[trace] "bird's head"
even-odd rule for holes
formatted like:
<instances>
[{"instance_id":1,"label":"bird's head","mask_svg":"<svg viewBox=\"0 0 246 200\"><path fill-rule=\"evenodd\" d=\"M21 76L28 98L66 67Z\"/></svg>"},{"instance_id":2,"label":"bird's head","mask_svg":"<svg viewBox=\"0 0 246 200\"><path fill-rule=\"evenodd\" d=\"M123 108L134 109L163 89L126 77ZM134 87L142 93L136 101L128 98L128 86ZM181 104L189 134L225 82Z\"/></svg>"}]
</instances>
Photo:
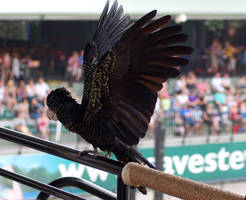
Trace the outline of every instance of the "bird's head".
<instances>
[{"instance_id":1,"label":"bird's head","mask_svg":"<svg viewBox=\"0 0 246 200\"><path fill-rule=\"evenodd\" d=\"M74 102L75 101L72 97L71 94L66 88L62 87L63 88L58 88L54 90L51 91L47 97L47 103L48 109L47 114L49 119L57 121L59 118L58 113L71 104L70 102Z\"/></svg>"}]
</instances>

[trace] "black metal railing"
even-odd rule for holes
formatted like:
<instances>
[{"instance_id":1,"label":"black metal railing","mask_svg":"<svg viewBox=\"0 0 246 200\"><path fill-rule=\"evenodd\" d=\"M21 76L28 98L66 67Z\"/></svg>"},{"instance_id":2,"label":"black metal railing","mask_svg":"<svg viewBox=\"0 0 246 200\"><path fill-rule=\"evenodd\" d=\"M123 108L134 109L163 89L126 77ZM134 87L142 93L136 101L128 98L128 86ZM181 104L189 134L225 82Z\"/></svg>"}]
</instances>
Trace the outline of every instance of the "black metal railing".
<instances>
[{"instance_id":1,"label":"black metal railing","mask_svg":"<svg viewBox=\"0 0 246 200\"><path fill-rule=\"evenodd\" d=\"M114 200L129 200L129 196L130 188L124 184L121 178L121 172L124 166L124 164L120 162L102 157L88 154L81 156L81 151L52 142L48 141L35 137L26 135L14 130L9 129L0 127L0 138L11 142L25 146L50 154L63 158L85 165L113 174L117 176L117 194L115 194L88 182L84 180L70 177L59 179L54 181L49 184L45 184L27 177L14 173L8 171L0 168L0 176L10 179L34 188L42 192L37 197L38 200L45 200L51 195L67 200L75 199L76 200L84 200L84 198L72 194L58 188L72 186L84 190L102 199Z\"/></svg>"}]
</instances>

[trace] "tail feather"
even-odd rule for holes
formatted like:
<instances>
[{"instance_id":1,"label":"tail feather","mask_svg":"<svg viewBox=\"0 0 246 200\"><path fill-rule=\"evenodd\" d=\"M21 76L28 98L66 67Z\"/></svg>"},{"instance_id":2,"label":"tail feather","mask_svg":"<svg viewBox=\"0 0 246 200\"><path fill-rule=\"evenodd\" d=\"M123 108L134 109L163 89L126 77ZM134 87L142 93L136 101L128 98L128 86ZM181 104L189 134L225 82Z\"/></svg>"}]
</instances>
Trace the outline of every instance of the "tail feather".
<instances>
[{"instance_id":1,"label":"tail feather","mask_svg":"<svg viewBox=\"0 0 246 200\"><path fill-rule=\"evenodd\" d=\"M133 147L132 146L130 150L131 154L130 156L132 157L134 156L136 160L137 160L139 164L142 164L143 163L147 165L151 168L156 169L156 167L152 164L144 157L142 156L140 152L139 152Z\"/></svg>"},{"instance_id":2,"label":"tail feather","mask_svg":"<svg viewBox=\"0 0 246 200\"><path fill-rule=\"evenodd\" d=\"M154 165L152 164L137 151L134 146L130 146L123 142L117 137L116 138L115 136L114 141L112 144L112 151L115 155L117 159L121 161L126 163L131 162L136 162L140 164L145 164L149 166L151 168L156 169Z\"/></svg>"}]
</instances>

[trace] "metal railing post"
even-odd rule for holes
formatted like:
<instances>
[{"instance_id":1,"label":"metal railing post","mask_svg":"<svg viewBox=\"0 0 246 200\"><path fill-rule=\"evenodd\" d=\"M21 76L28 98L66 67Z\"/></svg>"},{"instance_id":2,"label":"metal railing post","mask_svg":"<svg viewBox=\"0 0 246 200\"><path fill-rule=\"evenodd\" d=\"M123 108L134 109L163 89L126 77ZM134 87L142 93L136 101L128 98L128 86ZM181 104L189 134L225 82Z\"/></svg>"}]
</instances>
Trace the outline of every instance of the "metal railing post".
<instances>
[{"instance_id":1,"label":"metal railing post","mask_svg":"<svg viewBox=\"0 0 246 200\"><path fill-rule=\"evenodd\" d=\"M117 200L130 200L129 193L130 189L129 186L125 185L123 182L122 178L119 176L117 176Z\"/></svg>"}]
</instances>

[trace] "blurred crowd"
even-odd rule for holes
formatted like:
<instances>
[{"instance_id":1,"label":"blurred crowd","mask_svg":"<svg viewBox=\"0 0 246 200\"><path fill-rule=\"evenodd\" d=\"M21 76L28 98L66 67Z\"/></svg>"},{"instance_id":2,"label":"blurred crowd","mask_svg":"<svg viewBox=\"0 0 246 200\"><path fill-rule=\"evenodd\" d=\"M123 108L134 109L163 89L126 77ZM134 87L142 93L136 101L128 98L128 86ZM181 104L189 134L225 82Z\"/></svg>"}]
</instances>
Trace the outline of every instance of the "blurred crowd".
<instances>
[{"instance_id":1,"label":"blurred crowd","mask_svg":"<svg viewBox=\"0 0 246 200\"><path fill-rule=\"evenodd\" d=\"M12 80L14 79L9 79L5 84L4 80L0 80L0 118L6 120L13 120L14 126L16 130L28 134L32 134L28 127L28 123L32 120L36 129L40 132L41 136L45 139L48 139L49 127L49 121L47 117L46 111L45 100L46 102L46 97L50 89L49 85L45 81L43 77L39 77L36 83L33 79L29 79L27 83L23 80L17 81Z\"/></svg>"},{"instance_id":2,"label":"blurred crowd","mask_svg":"<svg viewBox=\"0 0 246 200\"><path fill-rule=\"evenodd\" d=\"M169 87L166 82L159 94L159 98L156 112L166 126L173 126L176 135L185 135L202 134L207 131L210 134L218 134L223 131L237 133L246 131L246 47L241 46L237 48L227 41L222 44L216 37L209 47L200 52L199 63L192 71L182 75L175 82L175 86ZM81 81L83 76L83 50L66 52L65 51L42 47L43 48L31 47L27 52L27 48L6 48L0 49L0 67L1 71L0 90L0 118L13 116L16 130L31 134L26 125L29 119L33 120L42 137L47 139L49 131L48 129L49 123L46 113L45 100L50 88L44 79L53 74L55 79L57 74L62 75L62 80L66 80L71 84L75 81ZM235 81L231 80L232 75L234 77ZM33 77L40 77L37 79Z\"/></svg>"},{"instance_id":3,"label":"blurred crowd","mask_svg":"<svg viewBox=\"0 0 246 200\"><path fill-rule=\"evenodd\" d=\"M167 83L163 84L163 88L159 93L159 99L156 112L162 119L166 126L175 126L175 135L197 135L205 133L204 127L207 126L207 131L211 134L219 134L221 131L237 133L246 131L246 76L241 76L233 83L228 73L224 73L216 72L214 77L207 79L197 77L194 72L190 72L186 75L183 75L177 80L173 89L168 88Z\"/></svg>"},{"instance_id":4,"label":"blurred crowd","mask_svg":"<svg viewBox=\"0 0 246 200\"><path fill-rule=\"evenodd\" d=\"M82 74L83 60L83 56L84 50L66 51L60 49L50 48L41 47L41 48L33 46L29 48L25 47L21 47L3 48L0 49L0 59L1 79L5 82L10 79L13 79L17 81L22 80L28 81L31 78L41 76L49 77L53 78L59 78L63 80L67 80L71 82L81 80Z\"/></svg>"},{"instance_id":5,"label":"blurred crowd","mask_svg":"<svg viewBox=\"0 0 246 200\"><path fill-rule=\"evenodd\" d=\"M29 122L32 121L34 125L35 130L40 133L42 138L48 139L49 135L49 121L47 117L47 112L45 104L46 97L49 92L50 88L44 79L49 75L54 74L54 80L59 72L62 76L62 80L66 80L69 81L70 85L75 81L80 81L82 76L83 56L83 49L79 51L72 51L68 57L62 51L58 50L57 51L43 48L40 50L32 47L28 53L26 48L4 48L0 50L0 70L1 74L0 85L0 120L10 120L14 121L14 126L16 130L31 135L32 133L28 127Z\"/></svg>"},{"instance_id":6,"label":"blurred crowd","mask_svg":"<svg viewBox=\"0 0 246 200\"><path fill-rule=\"evenodd\" d=\"M174 86L170 87L165 83L162 90L159 93L159 99L156 109L156 113L153 118L150 128L154 129L155 119L158 116L166 127L173 127L176 135L197 135L205 133L214 134L218 134L222 132L238 133L246 131L246 46L234 46L228 41L222 42L216 37L209 47L201 50L197 49L193 57L193 70L179 77Z\"/></svg>"},{"instance_id":7,"label":"blurred crowd","mask_svg":"<svg viewBox=\"0 0 246 200\"><path fill-rule=\"evenodd\" d=\"M246 74L246 47L242 45L238 46L234 46L233 44L226 40L223 44L218 38L215 38L209 47L204 49L197 49L195 56L197 61L195 62L194 71L197 75L202 76L213 76L216 72L220 72L225 73L225 72L230 73L230 76L235 75L239 75Z\"/></svg>"}]
</instances>

